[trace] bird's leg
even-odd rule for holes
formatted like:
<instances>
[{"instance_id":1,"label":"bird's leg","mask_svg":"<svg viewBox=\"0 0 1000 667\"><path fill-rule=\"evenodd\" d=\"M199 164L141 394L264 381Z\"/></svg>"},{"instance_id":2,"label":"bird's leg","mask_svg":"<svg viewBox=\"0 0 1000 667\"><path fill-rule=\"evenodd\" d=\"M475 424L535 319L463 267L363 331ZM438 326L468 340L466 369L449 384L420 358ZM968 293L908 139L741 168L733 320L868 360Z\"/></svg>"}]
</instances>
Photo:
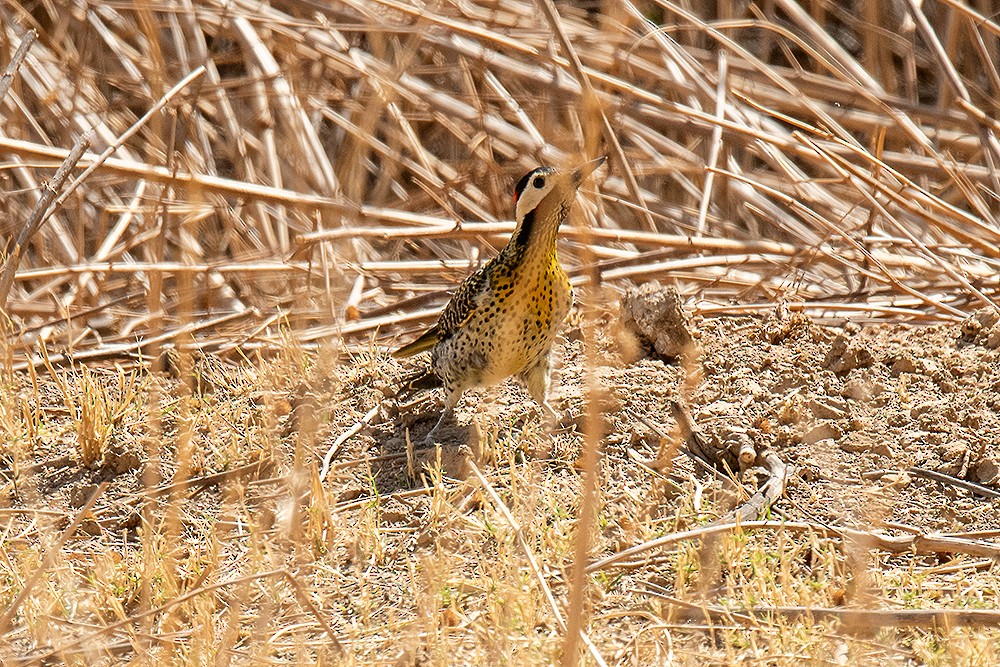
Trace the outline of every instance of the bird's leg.
<instances>
[{"instance_id":1,"label":"bird's leg","mask_svg":"<svg viewBox=\"0 0 1000 667\"><path fill-rule=\"evenodd\" d=\"M438 433L443 424L452 419L454 415L454 410L463 391L445 387L444 407L440 417L434 427L429 431L424 440L426 446L434 446Z\"/></svg>"},{"instance_id":2,"label":"bird's leg","mask_svg":"<svg viewBox=\"0 0 1000 667\"><path fill-rule=\"evenodd\" d=\"M446 406L442 411L439 419L433 428L429 431L425 437L425 445L431 446L435 444L439 430L444 423L452 418L455 410L451 407Z\"/></svg>"},{"instance_id":3,"label":"bird's leg","mask_svg":"<svg viewBox=\"0 0 1000 667\"><path fill-rule=\"evenodd\" d=\"M548 394L550 382L549 375L549 353L545 352L536 362L521 373L521 377L532 397L546 413L553 422L559 422L559 416L548 400Z\"/></svg>"}]
</instances>

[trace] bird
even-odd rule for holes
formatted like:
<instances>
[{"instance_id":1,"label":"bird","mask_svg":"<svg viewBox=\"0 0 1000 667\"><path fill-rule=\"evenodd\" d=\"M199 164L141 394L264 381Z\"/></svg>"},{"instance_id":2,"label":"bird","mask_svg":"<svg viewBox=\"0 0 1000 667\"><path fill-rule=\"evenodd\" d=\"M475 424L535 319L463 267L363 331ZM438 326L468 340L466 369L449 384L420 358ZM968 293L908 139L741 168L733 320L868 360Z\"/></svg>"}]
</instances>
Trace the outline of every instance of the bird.
<instances>
[{"instance_id":1,"label":"bird","mask_svg":"<svg viewBox=\"0 0 1000 667\"><path fill-rule=\"evenodd\" d=\"M444 410L424 441L434 443L443 424L453 418L455 407L467 388L493 385L515 375L521 379L531 396L552 419L557 414L548 401L550 353L556 336L572 305L573 294L569 279L558 258L556 244L559 227L566 220L581 183L606 161L603 156L570 170L544 166L533 169L518 180L513 193L516 227L505 248L462 282L434 325L416 339L393 352L395 358L407 358L431 349L430 366L404 379L404 389L415 390L443 387Z\"/></svg>"}]
</instances>

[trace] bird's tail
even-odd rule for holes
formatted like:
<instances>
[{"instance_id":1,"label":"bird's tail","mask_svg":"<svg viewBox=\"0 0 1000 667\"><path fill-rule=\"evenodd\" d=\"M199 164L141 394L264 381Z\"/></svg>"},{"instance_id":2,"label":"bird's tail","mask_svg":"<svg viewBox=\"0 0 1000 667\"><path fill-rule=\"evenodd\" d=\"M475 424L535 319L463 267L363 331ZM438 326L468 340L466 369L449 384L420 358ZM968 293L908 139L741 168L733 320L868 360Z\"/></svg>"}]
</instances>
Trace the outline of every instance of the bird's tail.
<instances>
[{"instance_id":1,"label":"bird's tail","mask_svg":"<svg viewBox=\"0 0 1000 667\"><path fill-rule=\"evenodd\" d=\"M415 340L393 352L393 357L398 358L403 358L410 357L432 348L436 345L439 339L439 331L437 325L434 325Z\"/></svg>"}]
</instances>

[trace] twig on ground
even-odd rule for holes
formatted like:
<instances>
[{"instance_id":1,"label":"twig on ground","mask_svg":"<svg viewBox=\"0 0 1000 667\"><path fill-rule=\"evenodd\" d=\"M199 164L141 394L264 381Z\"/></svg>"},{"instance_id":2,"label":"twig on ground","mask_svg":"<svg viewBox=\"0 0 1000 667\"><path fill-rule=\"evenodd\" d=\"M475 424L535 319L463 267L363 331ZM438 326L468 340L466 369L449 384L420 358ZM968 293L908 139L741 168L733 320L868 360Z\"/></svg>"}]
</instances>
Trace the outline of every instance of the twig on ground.
<instances>
[{"instance_id":1,"label":"twig on ground","mask_svg":"<svg viewBox=\"0 0 1000 667\"><path fill-rule=\"evenodd\" d=\"M763 517L784 492L785 485L789 472L788 467L773 450L765 450L758 452L752 449L754 456L752 465L767 472L767 479L750 498L738 507L712 523L726 524L731 522L749 521ZM707 462L714 474L733 483L733 471L746 467L740 457L741 452L735 452L727 447L710 445L705 435L695 423L687 407L678 401L670 401L672 415L680 426L685 439L693 453L697 455L696 461L703 465ZM644 422L662 435L661 431L644 418Z\"/></svg>"},{"instance_id":2,"label":"twig on ground","mask_svg":"<svg viewBox=\"0 0 1000 667\"><path fill-rule=\"evenodd\" d=\"M24 667L49 664L51 659L65 652L141 620L153 616L196 597L210 593L227 586L279 576L284 576L288 574L286 570L280 569L256 573L223 581L191 590L163 604L120 620L69 641L45 653L29 657L17 663Z\"/></svg>"},{"instance_id":3,"label":"twig on ground","mask_svg":"<svg viewBox=\"0 0 1000 667\"><path fill-rule=\"evenodd\" d=\"M767 471L767 479L749 499L737 508L712 523L728 523L732 521L740 522L752 520L765 516L773 505L784 493L786 481L790 472L789 468L777 455L773 450L767 450L757 455L754 465Z\"/></svg>"},{"instance_id":4,"label":"twig on ground","mask_svg":"<svg viewBox=\"0 0 1000 667\"><path fill-rule=\"evenodd\" d=\"M349 429L338 437L329 448L324 457L319 477L320 481L325 480L331 468L332 461L339 452L342 445L349 439L358 433L370 423L378 415L383 405L380 403L373 407L359 420Z\"/></svg>"},{"instance_id":5,"label":"twig on ground","mask_svg":"<svg viewBox=\"0 0 1000 667\"><path fill-rule=\"evenodd\" d=\"M904 471L915 476L963 489L979 496L993 499L1000 498L1000 491L976 483L939 472L918 467L908 467Z\"/></svg>"},{"instance_id":6,"label":"twig on ground","mask_svg":"<svg viewBox=\"0 0 1000 667\"><path fill-rule=\"evenodd\" d=\"M340 656L345 656L345 651L334 630L310 597L309 594L292 573L286 570L282 572L285 579L291 584L300 603L314 618L327 635Z\"/></svg>"},{"instance_id":7,"label":"twig on ground","mask_svg":"<svg viewBox=\"0 0 1000 667\"><path fill-rule=\"evenodd\" d=\"M587 572L592 573L628 561L630 565L641 565L629 560L648 551L686 540L699 539L728 532L744 530L785 530L797 532L812 532L824 537L838 537L851 540L869 548L881 550L896 554L911 552L922 554L959 553L981 557L1000 557L1000 546L979 540L963 539L931 534L906 535L897 537L843 527L826 526L814 523L769 521L749 521L733 523L709 525L699 528L669 534L629 548L588 565Z\"/></svg>"},{"instance_id":8,"label":"twig on ground","mask_svg":"<svg viewBox=\"0 0 1000 667\"><path fill-rule=\"evenodd\" d=\"M1000 491L977 483L962 479L936 471L913 466L901 470L905 473L928 480L937 482L944 485L962 489L979 496L992 499L1000 498ZM889 474L898 474L898 470L876 470L860 474L863 479L877 479Z\"/></svg>"},{"instance_id":9,"label":"twig on ground","mask_svg":"<svg viewBox=\"0 0 1000 667\"><path fill-rule=\"evenodd\" d=\"M215 485L256 472L260 472L270 468L271 462L267 459L262 459L233 469L199 477L187 479L167 485L163 485L140 492L138 496L151 499L196 487L203 488Z\"/></svg>"},{"instance_id":10,"label":"twig on ground","mask_svg":"<svg viewBox=\"0 0 1000 667\"><path fill-rule=\"evenodd\" d=\"M639 592L662 599L679 607L670 613L675 620L692 621L720 621L747 626L753 626L772 617L778 616L785 622L803 622L822 623L829 620L837 620L847 628L866 633L876 629L905 627L916 628L981 627L994 627L1000 623L1000 610L991 609L967 610L941 609L873 609L784 606L729 609L711 605L679 605L679 601L652 590L646 589Z\"/></svg>"}]
</instances>

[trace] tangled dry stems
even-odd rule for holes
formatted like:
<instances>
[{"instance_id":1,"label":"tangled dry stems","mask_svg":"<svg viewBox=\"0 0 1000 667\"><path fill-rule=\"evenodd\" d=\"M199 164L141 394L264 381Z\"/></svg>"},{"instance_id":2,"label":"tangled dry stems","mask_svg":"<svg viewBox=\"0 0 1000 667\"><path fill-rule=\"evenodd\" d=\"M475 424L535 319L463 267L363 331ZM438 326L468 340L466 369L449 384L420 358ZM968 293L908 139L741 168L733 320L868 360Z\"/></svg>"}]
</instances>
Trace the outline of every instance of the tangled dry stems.
<instances>
[{"instance_id":1,"label":"tangled dry stems","mask_svg":"<svg viewBox=\"0 0 1000 667\"><path fill-rule=\"evenodd\" d=\"M403 0L250 3L237 2L77 3L57 12L42 4L0 3L3 54L24 43L23 59L0 83L1 247L11 287L3 290L5 360L0 405L8 494L23 471L57 476L68 465L120 465L121 487L162 491L136 509L116 502L87 517L91 477L56 517L10 507L4 541L5 577L29 593L21 605L4 596L6 636L18 656L37 663L53 652L73 663L160 646L181 664L220 652L246 659L342 659L330 635L350 638L348 657L380 655L401 628L412 658L446 661L458 645L474 657L556 659L559 611L525 579L524 558L560 567L567 562L579 478L566 474L571 494L547 493L505 473L495 425L476 424L485 451L500 452L490 479L506 488L507 513L480 479L506 526L476 524L496 517L460 511L485 500L431 466L424 486L381 492L375 458L363 456L369 487L341 484L330 498L318 465L327 442L370 414L374 398L341 392L391 382L369 341L387 342L434 317L452 286L494 250L510 229L509 184L526 169L607 152L611 170L579 210L560 251L577 284L612 287L656 277L675 282L696 314L767 312L779 304L821 320L954 321L981 307L996 308L1000 246L997 124L999 25L966 2L859 3L857 13L835 3L709 4L698 14L674 2L565 4L481 0L420 5ZM829 607L838 603L835 587L853 571L836 549L815 537L792 545L779 535L774 543L741 536L721 547L735 573L724 601ZM612 611L590 630L618 659L699 661L670 643L671 614L664 607L617 642ZM780 617L761 631L786 658L828 638L822 625L788 626ZM703 575L701 551L687 545L668 558L673 599L681 599ZM480 578L491 594L453 589L454 573L471 567L472 543L489 538L496 555ZM83 527L99 539L125 530L142 548L91 546L71 553L82 566L62 561L65 531ZM143 424L141 468L115 450L125 412ZM50 188L57 165L87 138L93 147L79 158L76 189ZM717 624L726 660L753 653L757 634ZM994 642L960 629L950 635L953 654L996 651ZM907 638L906 656L938 656L934 634ZM155 371L150 377L121 369L112 383L91 367L112 362ZM402 558L399 533L437 551ZM402 519L414 497L429 500L416 527ZM689 492L677 499L678 522L699 502ZM357 569L353 578L319 558L327 553ZM25 589L25 574L42 571L49 585ZM72 460L58 446L69 428L75 434ZM349 354L354 371L334 370L329 361ZM526 426L526 452L546 445ZM899 655L875 641L865 655ZM405 610L383 606L405 589ZM793 567L807 558L813 571L804 579ZM622 618L653 613L625 604ZM75 598L81 575L94 588ZM338 628L323 626L338 604Z\"/></svg>"}]
</instances>

